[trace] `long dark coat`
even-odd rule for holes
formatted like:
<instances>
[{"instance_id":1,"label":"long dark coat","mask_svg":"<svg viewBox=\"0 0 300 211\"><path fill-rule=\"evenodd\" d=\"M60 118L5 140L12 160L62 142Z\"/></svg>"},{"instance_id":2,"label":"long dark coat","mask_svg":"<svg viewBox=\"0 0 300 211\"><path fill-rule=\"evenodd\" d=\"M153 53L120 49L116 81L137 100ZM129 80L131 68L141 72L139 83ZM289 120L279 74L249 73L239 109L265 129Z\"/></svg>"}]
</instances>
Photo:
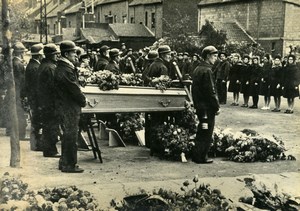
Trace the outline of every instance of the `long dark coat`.
<instances>
[{"instance_id":1,"label":"long dark coat","mask_svg":"<svg viewBox=\"0 0 300 211\"><path fill-rule=\"evenodd\" d=\"M273 66L270 72L270 94L271 96L275 96L277 97L282 96L282 91L283 75L284 75L283 68L282 66ZM278 84L280 86L277 88Z\"/></svg>"},{"instance_id":2,"label":"long dark coat","mask_svg":"<svg viewBox=\"0 0 300 211\"><path fill-rule=\"evenodd\" d=\"M284 73L283 88L284 86L283 93L283 97L288 98L294 98L299 96L299 90L295 88L297 87L298 88L300 82L299 73L299 69L297 65L295 64L289 64L285 67L284 68Z\"/></svg>"},{"instance_id":3,"label":"long dark coat","mask_svg":"<svg viewBox=\"0 0 300 211\"><path fill-rule=\"evenodd\" d=\"M40 65L40 63L39 61L31 58L26 68L25 75L25 83L26 95L28 98L31 108L33 109L37 107L37 103L38 95L37 91L38 89L37 85L38 83L38 69Z\"/></svg>"},{"instance_id":4,"label":"long dark coat","mask_svg":"<svg viewBox=\"0 0 300 211\"><path fill-rule=\"evenodd\" d=\"M262 68L261 75L262 81L261 79L260 86L260 90L259 94L265 96L270 96L270 79L271 75L270 77L272 66L272 64L270 63L266 63Z\"/></svg>"},{"instance_id":5,"label":"long dark coat","mask_svg":"<svg viewBox=\"0 0 300 211\"><path fill-rule=\"evenodd\" d=\"M55 93L54 76L54 72L56 68L56 62L48 58L44 58L41 63L38 70L38 79L37 84L38 94L37 92L38 100L38 105L43 111L51 113L55 111L55 100L56 96Z\"/></svg>"},{"instance_id":6,"label":"long dark coat","mask_svg":"<svg viewBox=\"0 0 300 211\"><path fill-rule=\"evenodd\" d=\"M119 63L118 65L115 61L111 60L112 61L108 61L110 62L106 65L105 70L108 70L114 73L115 74L119 74L120 72L120 68Z\"/></svg>"},{"instance_id":7,"label":"long dark coat","mask_svg":"<svg viewBox=\"0 0 300 211\"><path fill-rule=\"evenodd\" d=\"M250 65L246 64L243 64L241 67L241 93L242 93L247 96L248 95L250 94L250 78L251 76Z\"/></svg>"},{"instance_id":8,"label":"long dark coat","mask_svg":"<svg viewBox=\"0 0 300 211\"><path fill-rule=\"evenodd\" d=\"M108 58L104 56L100 56L98 59L97 63L95 64L94 71L105 70L105 69L109 62L109 58Z\"/></svg>"},{"instance_id":9,"label":"long dark coat","mask_svg":"<svg viewBox=\"0 0 300 211\"><path fill-rule=\"evenodd\" d=\"M242 66L243 68L242 63L238 62L238 63L232 65L232 66L229 71L229 84L228 91L231 92L239 92L241 88L241 76Z\"/></svg>"},{"instance_id":10,"label":"long dark coat","mask_svg":"<svg viewBox=\"0 0 300 211\"><path fill-rule=\"evenodd\" d=\"M251 74L250 77L250 93L249 91L250 96L255 96L259 95L260 84L261 78L261 74L262 70L261 66L254 64L253 64L249 67L250 69Z\"/></svg>"}]
</instances>

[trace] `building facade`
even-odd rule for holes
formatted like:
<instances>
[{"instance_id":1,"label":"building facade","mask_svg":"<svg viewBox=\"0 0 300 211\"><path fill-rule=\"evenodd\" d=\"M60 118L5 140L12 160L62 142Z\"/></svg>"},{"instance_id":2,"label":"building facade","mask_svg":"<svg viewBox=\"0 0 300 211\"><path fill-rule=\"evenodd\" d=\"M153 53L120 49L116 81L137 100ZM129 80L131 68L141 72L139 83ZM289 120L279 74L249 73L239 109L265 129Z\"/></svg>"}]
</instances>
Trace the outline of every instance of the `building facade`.
<instances>
[{"instance_id":1,"label":"building facade","mask_svg":"<svg viewBox=\"0 0 300 211\"><path fill-rule=\"evenodd\" d=\"M174 25L175 22L180 21L178 14L184 15L188 15L190 18L190 23L191 28L190 33L197 33L197 5L199 2L199 0L191 0L187 1L177 0L133 0L129 5L129 21L132 23L138 23L143 24L146 26L155 34L156 38L160 38L168 34L166 24Z\"/></svg>"},{"instance_id":2,"label":"building facade","mask_svg":"<svg viewBox=\"0 0 300 211\"><path fill-rule=\"evenodd\" d=\"M300 2L297 0L229 0L225 1L221 0L202 0L198 5L198 29L200 30L205 23L205 19L211 22L221 22L225 23L235 21L250 35L259 43L263 46L266 51L272 53L273 55L279 53L283 55L288 54L290 45L295 46L300 45L300 27L296 18L300 13Z\"/></svg>"}]
</instances>

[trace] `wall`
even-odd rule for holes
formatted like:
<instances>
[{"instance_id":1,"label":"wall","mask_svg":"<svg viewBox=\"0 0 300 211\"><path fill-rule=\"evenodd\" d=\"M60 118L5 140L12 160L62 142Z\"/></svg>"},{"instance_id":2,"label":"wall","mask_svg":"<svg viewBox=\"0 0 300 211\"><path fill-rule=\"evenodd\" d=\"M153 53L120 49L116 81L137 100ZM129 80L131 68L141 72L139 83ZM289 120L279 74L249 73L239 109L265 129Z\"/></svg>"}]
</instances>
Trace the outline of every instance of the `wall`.
<instances>
[{"instance_id":1,"label":"wall","mask_svg":"<svg viewBox=\"0 0 300 211\"><path fill-rule=\"evenodd\" d=\"M104 23L106 22L105 15L107 15L111 12L112 17L115 17L116 15L116 22L113 23L123 23L123 16L126 16L126 20L128 23L128 1L126 0L127 1L115 2L110 4L96 5L95 8L96 22L100 23Z\"/></svg>"},{"instance_id":2,"label":"wall","mask_svg":"<svg viewBox=\"0 0 300 211\"><path fill-rule=\"evenodd\" d=\"M285 55L289 53L289 46L292 45L293 47L300 46L300 29L299 18L298 20L300 13L300 6L295 5L287 3L285 9L286 17L285 15L284 35L284 39L283 54Z\"/></svg>"},{"instance_id":3,"label":"wall","mask_svg":"<svg viewBox=\"0 0 300 211\"><path fill-rule=\"evenodd\" d=\"M135 23L139 23L143 24L149 28L155 35L156 38L161 38L162 36L162 5L160 4L151 4L147 5L141 5L133 6L129 7L129 21L133 18ZM151 19L152 13L155 13L155 27L152 27ZM147 12L148 21L146 23L145 19L146 13Z\"/></svg>"},{"instance_id":4,"label":"wall","mask_svg":"<svg viewBox=\"0 0 300 211\"><path fill-rule=\"evenodd\" d=\"M237 20L250 35L255 38L260 37L281 37L283 34L283 21L284 13L282 0L263 0L259 1L241 1L229 3L217 4L206 6L198 9L199 15L200 29L205 23L206 18L210 21L232 21Z\"/></svg>"}]
</instances>

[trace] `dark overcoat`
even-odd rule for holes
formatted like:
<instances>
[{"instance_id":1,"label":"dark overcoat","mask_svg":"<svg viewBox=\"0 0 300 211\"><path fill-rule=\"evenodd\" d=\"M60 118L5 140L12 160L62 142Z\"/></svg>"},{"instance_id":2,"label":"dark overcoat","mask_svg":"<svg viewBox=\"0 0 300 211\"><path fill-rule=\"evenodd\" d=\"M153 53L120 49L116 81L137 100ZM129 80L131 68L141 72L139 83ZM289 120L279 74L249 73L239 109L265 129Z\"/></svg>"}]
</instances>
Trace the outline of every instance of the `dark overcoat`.
<instances>
[{"instance_id":1,"label":"dark overcoat","mask_svg":"<svg viewBox=\"0 0 300 211\"><path fill-rule=\"evenodd\" d=\"M28 98L31 107L33 110L36 106L37 108L37 98L38 98L37 94L38 86L37 88L38 78L38 69L40 65L40 63L38 60L34 59L30 59L30 60L26 68L25 75L25 85L26 95Z\"/></svg>"},{"instance_id":2,"label":"dark overcoat","mask_svg":"<svg viewBox=\"0 0 300 211\"><path fill-rule=\"evenodd\" d=\"M149 70L149 75L147 76L152 77L160 77L162 75L168 75L168 71L167 64L160 58L156 58L158 59L155 59L153 63L150 65Z\"/></svg>"}]
</instances>

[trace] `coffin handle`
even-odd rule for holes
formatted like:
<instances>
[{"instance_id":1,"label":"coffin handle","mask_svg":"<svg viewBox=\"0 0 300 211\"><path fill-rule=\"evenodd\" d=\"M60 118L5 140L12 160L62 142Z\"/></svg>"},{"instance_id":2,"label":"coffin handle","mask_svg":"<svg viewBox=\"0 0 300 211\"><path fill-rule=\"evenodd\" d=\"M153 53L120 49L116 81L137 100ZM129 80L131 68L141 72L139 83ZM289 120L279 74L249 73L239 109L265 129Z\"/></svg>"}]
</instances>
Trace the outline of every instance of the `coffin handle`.
<instances>
[{"instance_id":1,"label":"coffin handle","mask_svg":"<svg viewBox=\"0 0 300 211\"><path fill-rule=\"evenodd\" d=\"M161 100L159 103L164 107L168 107L171 102L171 100L168 100L164 99L166 100Z\"/></svg>"},{"instance_id":2,"label":"coffin handle","mask_svg":"<svg viewBox=\"0 0 300 211\"><path fill-rule=\"evenodd\" d=\"M87 102L88 105L93 108L100 102L95 99L94 99L90 101L90 100ZM91 102L91 101L93 101Z\"/></svg>"}]
</instances>

